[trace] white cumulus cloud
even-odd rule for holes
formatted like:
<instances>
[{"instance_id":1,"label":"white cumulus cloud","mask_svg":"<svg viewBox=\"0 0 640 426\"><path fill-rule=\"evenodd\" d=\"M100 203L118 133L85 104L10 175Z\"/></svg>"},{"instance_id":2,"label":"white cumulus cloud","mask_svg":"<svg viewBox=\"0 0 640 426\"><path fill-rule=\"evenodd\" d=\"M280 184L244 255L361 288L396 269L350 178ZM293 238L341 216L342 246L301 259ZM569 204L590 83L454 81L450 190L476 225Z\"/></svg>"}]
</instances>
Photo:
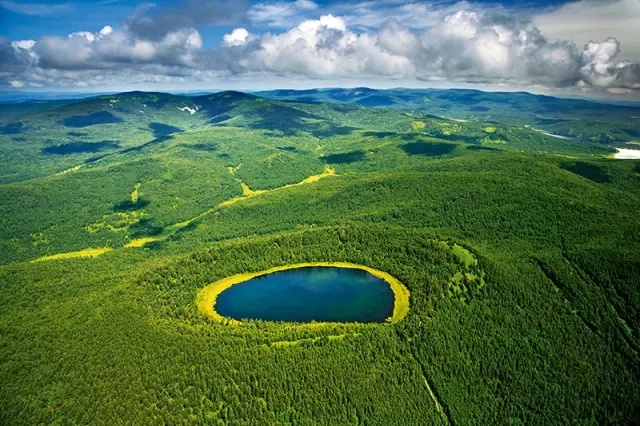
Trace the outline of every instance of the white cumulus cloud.
<instances>
[{"instance_id":1,"label":"white cumulus cloud","mask_svg":"<svg viewBox=\"0 0 640 426\"><path fill-rule=\"evenodd\" d=\"M335 77L353 75L406 75L412 71L411 63L407 58L388 51L377 44L377 37L367 34L357 34L348 30L345 22L342 18L331 15L324 15L316 20L306 20L295 27L283 33L275 35L270 33L254 37L253 51L244 49L241 53L245 55L251 71L269 71L277 73L301 74L316 77Z\"/></svg>"},{"instance_id":2,"label":"white cumulus cloud","mask_svg":"<svg viewBox=\"0 0 640 426\"><path fill-rule=\"evenodd\" d=\"M224 34L223 39L224 43L230 46L243 45L246 43L249 33L245 28L236 28L229 34Z\"/></svg>"},{"instance_id":3,"label":"white cumulus cloud","mask_svg":"<svg viewBox=\"0 0 640 426\"><path fill-rule=\"evenodd\" d=\"M622 54L626 60L640 61L640 0L579 0L566 3L560 7L544 10L534 15L533 20L536 26L550 38L571 41L581 48L592 41L605 40L610 37L615 37L620 43L623 48Z\"/></svg>"},{"instance_id":4,"label":"white cumulus cloud","mask_svg":"<svg viewBox=\"0 0 640 426\"><path fill-rule=\"evenodd\" d=\"M414 81L443 81L452 83L489 84L603 90L613 93L640 90L640 65L623 57L622 42L612 35L577 45L573 40L548 35L537 26L550 16L565 16L574 6L568 5L531 17L495 5L485 6L464 2L453 4L390 2L364 1L353 6L339 5L334 9L340 13L324 13L326 7L309 0L257 4L250 8L246 2L191 0L183 11L144 3L119 27L104 26L100 31L76 31L65 37L45 36L37 40L10 40L0 37L0 85L13 86L16 81L26 86L47 85L104 85L114 81L164 83L173 81L212 82L249 80L256 76L266 79L284 76L289 81L308 79L357 82L363 79ZM239 16L231 30L214 43L206 44L197 28L230 21ZM611 0L610 5L618 5L615 14L607 19L618 22L622 5L633 16L636 0ZM591 4L596 0L578 0L579 4Z\"/></svg>"}]
</instances>

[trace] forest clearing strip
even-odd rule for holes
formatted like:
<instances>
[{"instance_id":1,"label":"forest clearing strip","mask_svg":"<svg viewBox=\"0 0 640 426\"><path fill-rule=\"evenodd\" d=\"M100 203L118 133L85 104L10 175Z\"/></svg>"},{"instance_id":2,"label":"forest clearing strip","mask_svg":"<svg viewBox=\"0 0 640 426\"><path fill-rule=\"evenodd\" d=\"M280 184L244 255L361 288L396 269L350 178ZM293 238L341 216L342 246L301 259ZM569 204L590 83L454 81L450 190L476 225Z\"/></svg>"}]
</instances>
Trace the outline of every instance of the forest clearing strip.
<instances>
[{"instance_id":1,"label":"forest clearing strip","mask_svg":"<svg viewBox=\"0 0 640 426\"><path fill-rule=\"evenodd\" d=\"M81 165L77 165L70 168L64 170L60 172L53 174L53 176L59 176L74 172L80 170L82 167L82 163Z\"/></svg>"},{"instance_id":2,"label":"forest clearing strip","mask_svg":"<svg viewBox=\"0 0 640 426\"><path fill-rule=\"evenodd\" d=\"M341 340L347 337L356 337L360 335L360 333L343 333L345 334L323 336L319 336L311 338L306 338L295 340L288 340L276 341L266 344L261 345L267 348L286 348L300 345L306 343L314 344L324 337L327 337L329 341Z\"/></svg>"},{"instance_id":3,"label":"forest clearing strip","mask_svg":"<svg viewBox=\"0 0 640 426\"><path fill-rule=\"evenodd\" d=\"M113 250L112 248L106 247L100 248L90 248L72 252L68 252L45 256L40 257L31 261L31 263L41 262L46 261L67 259L76 258L95 258Z\"/></svg>"},{"instance_id":4,"label":"forest clearing strip","mask_svg":"<svg viewBox=\"0 0 640 426\"><path fill-rule=\"evenodd\" d=\"M424 367L418 360L411 347L409 347L408 350L409 354L414 361L418 366L420 370L421 375L423 379L426 390L433 402L435 407L434 407L436 411L441 417L445 423L451 426L455 426L455 422L451 419L451 413L448 407L440 402L440 399L436 392L433 391L434 387L427 378L427 375Z\"/></svg>"},{"instance_id":5,"label":"forest clearing strip","mask_svg":"<svg viewBox=\"0 0 640 426\"><path fill-rule=\"evenodd\" d=\"M567 298L566 291L563 290L563 286L555 279L540 260L538 260L537 263L539 268L543 274L547 279L553 286L557 293L561 293L563 297L565 302L570 306L573 313L588 330L593 333L597 334L597 330L593 324L592 324L583 317L578 310L573 308L573 303Z\"/></svg>"},{"instance_id":6,"label":"forest clearing strip","mask_svg":"<svg viewBox=\"0 0 640 426\"><path fill-rule=\"evenodd\" d=\"M603 292L602 296L605 299L613 314L615 319L616 328L629 348L632 352L636 359L638 359L640 355L640 348L633 338L631 330L627 323L619 314L616 308L608 299L604 293L604 291L587 272L569 259L563 254L563 258L578 274L583 280L595 288L599 289Z\"/></svg>"},{"instance_id":7,"label":"forest clearing strip","mask_svg":"<svg viewBox=\"0 0 640 426\"><path fill-rule=\"evenodd\" d=\"M289 184L277 188L266 190L253 190L245 183L236 178L236 180L241 184L243 195L238 197L234 197L219 204L219 207L225 207L247 199L276 191L317 182L322 179L327 177L336 175L335 169L325 165L324 169L322 173L310 176L297 183Z\"/></svg>"},{"instance_id":8,"label":"forest clearing strip","mask_svg":"<svg viewBox=\"0 0 640 426\"><path fill-rule=\"evenodd\" d=\"M616 326L618 330L622 336L624 340L632 351L637 360L639 356L640 349L633 339L632 330L624 319L620 317L617 311L613 305L609 302L607 302L613 313L616 319Z\"/></svg>"},{"instance_id":9,"label":"forest clearing strip","mask_svg":"<svg viewBox=\"0 0 640 426\"><path fill-rule=\"evenodd\" d=\"M436 411L441 415L445 414L444 413L442 406L433 392L428 382L427 378L423 375L422 376L423 380L426 388L430 396L434 403Z\"/></svg>"},{"instance_id":10,"label":"forest clearing strip","mask_svg":"<svg viewBox=\"0 0 640 426\"><path fill-rule=\"evenodd\" d=\"M126 244L125 243L124 248L138 248L143 246L148 243L162 240L167 237L163 237L157 236L159 237L145 237L132 240Z\"/></svg>"}]
</instances>

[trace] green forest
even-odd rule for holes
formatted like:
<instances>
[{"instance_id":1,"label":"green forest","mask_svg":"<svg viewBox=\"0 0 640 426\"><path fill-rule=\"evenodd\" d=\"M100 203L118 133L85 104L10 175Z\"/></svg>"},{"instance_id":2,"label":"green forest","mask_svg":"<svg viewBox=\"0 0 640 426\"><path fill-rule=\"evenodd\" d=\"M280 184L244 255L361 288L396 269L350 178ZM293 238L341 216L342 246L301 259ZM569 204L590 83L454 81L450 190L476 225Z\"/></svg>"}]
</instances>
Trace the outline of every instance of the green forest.
<instances>
[{"instance_id":1,"label":"green forest","mask_svg":"<svg viewBox=\"0 0 640 426\"><path fill-rule=\"evenodd\" d=\"M79 100L0 108L0 378L0 425L217 425L633 424L640 414L640 160L618 160L612 156L634 136L619 114L639 115L637 108L584 103L516 95L506 103L504 94L453 92L411 94L379 91L390 100L374 107L359 99L339 103L325 90L304 101L294 94L225 92L198 96L135 92ZM351 262L389 273L410 290L409 315L397 323L295 323L246 320L240 325L213 321L198 311L197 295L206 285L227 277L295 263ZM534 122L541 111L561 111L558 122ZM479 105L497 109L490 119L477 114Z\"/></svg>"}]
</instances>

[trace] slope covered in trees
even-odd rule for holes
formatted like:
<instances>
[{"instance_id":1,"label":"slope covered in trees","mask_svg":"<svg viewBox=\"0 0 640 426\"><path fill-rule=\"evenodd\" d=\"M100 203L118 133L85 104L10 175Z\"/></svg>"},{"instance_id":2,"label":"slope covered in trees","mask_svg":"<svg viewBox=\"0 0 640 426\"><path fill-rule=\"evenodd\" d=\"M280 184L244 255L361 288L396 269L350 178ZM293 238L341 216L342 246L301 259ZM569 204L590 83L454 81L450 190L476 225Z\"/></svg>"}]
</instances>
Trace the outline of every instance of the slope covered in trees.
<instances>
[{"instance_id":1,"label":"slope covered in trees","mask_svg":"<svg viewBox=\"0 0 640 426\"><path fill-rule=\"evenodd\" d=\"M639 413L640 246L638 242L640 191L640 162L608 159L612 147L586 139L562 140L510 123L450 120L415 111L330 103L278 101L232 92L191 98L140 92L65 103L1 119L0 152L6 162L0 173L0 373L0 424L282 424L629 424ZM353 262L391 273L410 289L410 311L398 324L289 324L252 320L239 327L210 320L197 309L197 293L208 284L225 277L294 263Z\"/></svg>"}]
</instances>

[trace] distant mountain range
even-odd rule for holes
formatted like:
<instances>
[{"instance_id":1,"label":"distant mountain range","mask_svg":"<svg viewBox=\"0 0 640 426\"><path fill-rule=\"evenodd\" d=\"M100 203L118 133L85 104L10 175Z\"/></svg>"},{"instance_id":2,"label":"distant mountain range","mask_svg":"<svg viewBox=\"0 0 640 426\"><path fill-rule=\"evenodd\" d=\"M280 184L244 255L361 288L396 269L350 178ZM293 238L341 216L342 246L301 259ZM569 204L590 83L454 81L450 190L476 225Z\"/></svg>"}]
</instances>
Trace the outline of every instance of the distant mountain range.
<instances>
[{"instance_id":1,"label":"distant mountain range","mask_svg":"<svg viewBox=\"0 0 640 426\"><path fill-rule=\"evenodd\" d=\"M345 104L367 108L396 110L404 113L434 116L438 118L518 126L526 126L560 136L602 143L623 143L640 140L640 129L636 124L640 118L640 105L613 105L577 99L564 99L521 92L510 93L452 89L399 89L380 90L364 88L351 88L264 91L248 94L234 91L220 92L212 94L190 94L184 95L148 92L131 92L97 95L83 100L80 93L64 94L74 98L56 99L56 94L49 92L38 93L43 99L35 100L36 93L12 92L14 100L8 103L0 103L0 119L75 104L80 111L87 105L106 100L128 100L115 105L117 111L135 99L140 105L131 105L129 113L144 109L141 105L155 105L159 108L169 105L194 113L198 110L207 112L209 123L219 124L229 119L232 115L225 115L231 104L236 104L242 100L270 99L274 108L291 112L287 105ZM262 120L273 124L274 112ZM112 113L114 105L107 105ZM286 112L281 118L287 122Z\"/></svg>"}]
</instances>

